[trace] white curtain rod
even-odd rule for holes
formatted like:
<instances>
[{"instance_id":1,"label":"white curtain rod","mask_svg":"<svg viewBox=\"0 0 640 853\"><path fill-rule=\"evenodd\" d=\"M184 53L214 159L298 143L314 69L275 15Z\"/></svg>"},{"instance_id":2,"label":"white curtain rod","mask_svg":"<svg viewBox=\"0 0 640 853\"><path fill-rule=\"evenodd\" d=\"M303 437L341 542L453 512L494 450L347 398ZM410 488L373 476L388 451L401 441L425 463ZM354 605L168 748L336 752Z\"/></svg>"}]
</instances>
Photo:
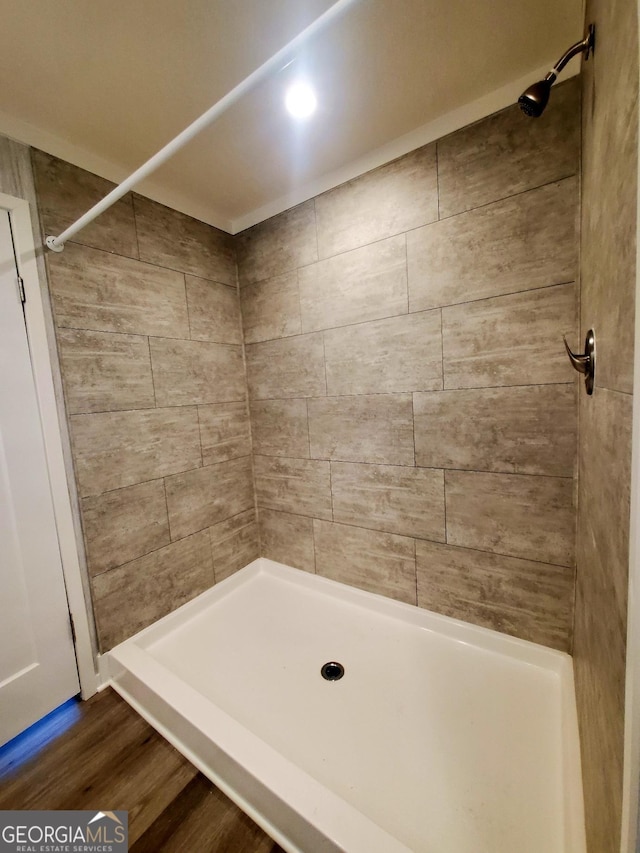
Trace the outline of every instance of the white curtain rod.
<instances>
[{"instance_id":1,"label":"white curtain rod","mask_svg":"<svg viewBox=\"0 0 640 853\"><path fill-rule=\"evenodd\" d=\"M87 225L121 198L138 183L154 171L199 133L213 122L229 107L276 69L281 70L283 64L309 38L332 22L357 0L339 0L337 2L229 92L134 172L100 201L58 236L48 236L45 241L48 248L55 252L63 251L65 242Z\"/></svg>"}]
</instances>

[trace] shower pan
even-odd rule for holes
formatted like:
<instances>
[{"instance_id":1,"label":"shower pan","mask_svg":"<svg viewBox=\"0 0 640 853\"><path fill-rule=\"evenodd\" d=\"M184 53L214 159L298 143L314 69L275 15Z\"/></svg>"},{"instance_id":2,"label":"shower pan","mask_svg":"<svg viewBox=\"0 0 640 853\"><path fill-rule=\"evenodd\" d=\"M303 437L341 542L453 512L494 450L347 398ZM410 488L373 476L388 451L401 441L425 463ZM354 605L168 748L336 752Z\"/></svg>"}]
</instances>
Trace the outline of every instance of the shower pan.
<instances>
[{"instance_id":1,"label":"shower pan","mask_svg":"<svg viewBox=\"0 0 640 853\"><path fill-rule=\"evenodd\" d=\"M432 853L585 853L580 765L572 664L569 655L365 592L261 558L111 651L107 656L111 684L120 694L289 853Z\"/></svg>"}]
</instances>

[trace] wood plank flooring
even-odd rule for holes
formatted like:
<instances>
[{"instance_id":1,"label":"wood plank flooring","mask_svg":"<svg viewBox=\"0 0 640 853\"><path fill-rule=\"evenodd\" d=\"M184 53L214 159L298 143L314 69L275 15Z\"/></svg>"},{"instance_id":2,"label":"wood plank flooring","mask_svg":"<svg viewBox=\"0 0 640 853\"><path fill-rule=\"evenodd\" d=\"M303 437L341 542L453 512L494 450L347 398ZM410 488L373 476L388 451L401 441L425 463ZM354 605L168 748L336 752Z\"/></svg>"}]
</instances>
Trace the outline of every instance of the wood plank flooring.
<instances>
[{"instance_id":1,"label":"wood plank flooring","mask_svg":"<svg viewBox=\"0 0 640 853\"><path fill-rule=\"evenodd\" d=\"M129 811L129 841L131 853L182 853L186 850L197 850L201 853L283 853L280 847L158 734L110 688L80 704L80 719L32 759L0 779L0 809L123 809Z\"/></svg>"}]
</instances>

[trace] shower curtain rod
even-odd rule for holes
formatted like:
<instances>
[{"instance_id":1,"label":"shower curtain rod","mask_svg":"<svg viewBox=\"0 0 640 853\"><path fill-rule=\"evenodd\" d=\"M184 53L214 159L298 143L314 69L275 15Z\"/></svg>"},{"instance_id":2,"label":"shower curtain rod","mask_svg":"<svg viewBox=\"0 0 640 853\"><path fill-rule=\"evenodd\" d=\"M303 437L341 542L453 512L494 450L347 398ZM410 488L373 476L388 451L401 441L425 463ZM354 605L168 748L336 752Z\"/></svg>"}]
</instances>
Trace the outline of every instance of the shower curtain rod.
<instances>
[{"instance_id":1,"label":"shower curtain rod","mask_svg":"<svg viewBox=\"0 0 640 853\"><path fill-rule=\"evenodd\" d=\"M230 91L116 187L99 202L73 223L58 236L48 236L45 241L47 247L54 252L63 252L65 242L90 223L122 197L138 183L154 171L205 128L215 121L222 113L271 73L275 70L282 70L284 62L309 38L332 22L357 0L338 0L338 1Z\"/></svg>"}]
</instances>

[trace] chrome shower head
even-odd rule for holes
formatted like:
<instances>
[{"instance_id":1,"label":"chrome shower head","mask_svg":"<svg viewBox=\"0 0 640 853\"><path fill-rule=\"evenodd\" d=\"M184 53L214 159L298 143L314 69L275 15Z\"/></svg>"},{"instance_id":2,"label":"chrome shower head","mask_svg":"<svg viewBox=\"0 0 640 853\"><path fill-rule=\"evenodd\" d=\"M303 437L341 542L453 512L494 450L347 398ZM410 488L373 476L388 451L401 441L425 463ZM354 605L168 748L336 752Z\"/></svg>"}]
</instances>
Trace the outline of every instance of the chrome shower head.
<instances>
[{"instance_id":1,"label":"chrome shower head","mask_svg":"<svg viewBox=\"0 0 640 853\"><path fill-rule=\"evenodd\" d=\"M523 112L528 116L533 117L541 116L548 102L551 88L558 75L573 56L584 52L586 61L595 46L595 25L591 24L588 29L588 33L583 40L571 46L556 64L542 80L531 85L518 99L518 103Z\"/></svg>"}]
</instances>

